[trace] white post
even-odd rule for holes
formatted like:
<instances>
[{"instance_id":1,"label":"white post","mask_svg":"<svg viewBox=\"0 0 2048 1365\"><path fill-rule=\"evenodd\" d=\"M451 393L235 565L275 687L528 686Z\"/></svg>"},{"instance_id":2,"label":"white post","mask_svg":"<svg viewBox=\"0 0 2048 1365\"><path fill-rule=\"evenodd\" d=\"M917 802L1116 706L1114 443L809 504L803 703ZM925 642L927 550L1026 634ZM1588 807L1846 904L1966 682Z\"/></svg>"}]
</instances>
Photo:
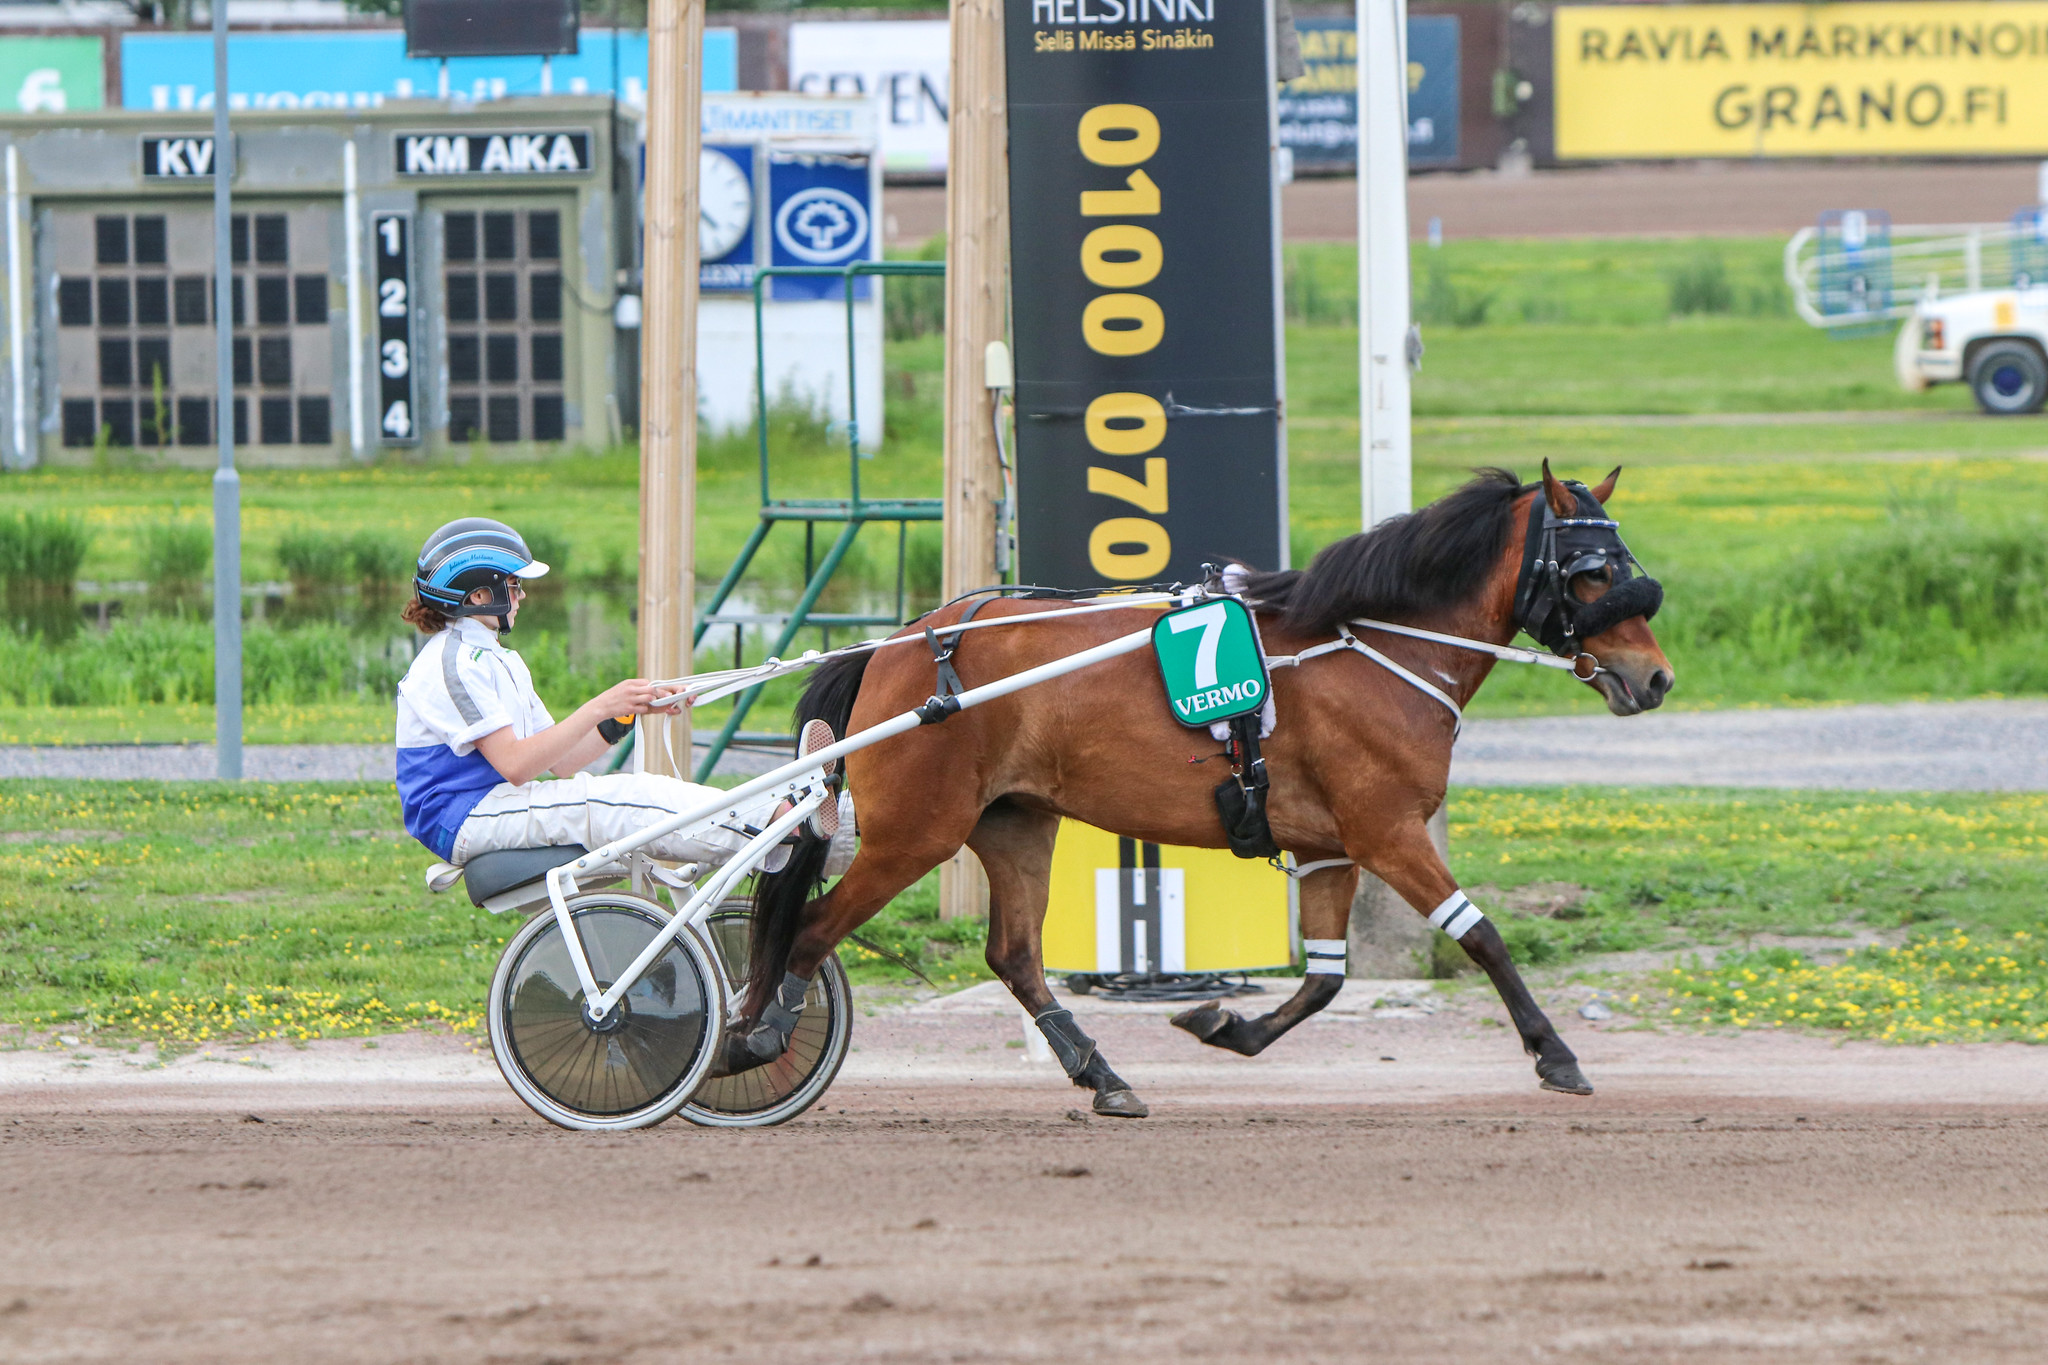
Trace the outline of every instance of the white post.
<instances>
[{"instance_id":1,"label":"white post","mask_svg":"<svg viewBox=\"0 0 2048 1365\"><path fill-rule=\"evenodd\" d=\"M1358 0L1358 155L1362 524L1368 528L1412 507L1411 397L1409 360L1410 286L1407 207L1406 0Z\"/></svg>"},{"instance_id":2,"label":"white post","mask_svg":"<svg viewBox=\"0 0 2048 1365\"><path fill-rule=\"evenodd\" d=\"M361 212L358 188L357 150L352 137L343 147L344 211L345 217L345 293L348 318L349 427L351 452L360 459L365 453L363 350L365 339L361 292L362 255L361 244Z\"/></svg>"},{"instance_id":3,"label":"white post","mask_svg":"<svg viewBox=\"0 0 2048 1365\"><path fill-rule=\"evenodd\" d=\"M1359 296L1362 526L1367 529L1412 508L1411 408L1409 350L1411 300L1407 209L1406 0L1358 0L1357 35L1358 93ZM1360 874L1348 924L1351 974L1422 975L1416 928L1423 922L1390 887L1369 873ZM1431 825L1433 835L1446 815L1441 807Z\"/></svg>"},{"instance_id":4,"label":"white post","mask_svg":"<svg viewBox=\"0 0 2048 1365\"><path fill-rule=\"evenodd\" d=\"M10 143L6 150L6 196L8 268L9 332L13 451L17 467L25 468L33 463L28 452L26 411L28 406L25 364L26 327L23 308L24 298L23 263L20 220L19 163L18 148Z\"/></svg>"}]
</instances>

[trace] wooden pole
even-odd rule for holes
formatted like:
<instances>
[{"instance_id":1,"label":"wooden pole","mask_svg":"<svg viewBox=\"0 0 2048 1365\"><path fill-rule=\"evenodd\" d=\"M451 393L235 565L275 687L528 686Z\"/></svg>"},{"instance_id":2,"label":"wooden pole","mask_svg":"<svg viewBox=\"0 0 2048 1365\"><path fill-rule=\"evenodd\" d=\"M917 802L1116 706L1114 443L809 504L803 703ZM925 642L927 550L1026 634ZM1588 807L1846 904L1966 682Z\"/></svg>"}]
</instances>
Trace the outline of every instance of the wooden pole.
<instances>
[{"instance_id":1,"label":"wooden pole","mask_svg":"<svg viewBox=\"0 0 2048 1365\"><path fill-rule=\"evenodd\" d=\"M1371 979L1405 979L1429 977L1438 931L1387 884L1369 873L1361 871L1348 923L1348 976ZM1440 857L1448 859L1448 807L1441 806L1426 826Z\"/></svg>"},{"instance_id":2,"label":"wooden pole","mask_svg":"<svg viewBox=\"0 0 2048 1365\"><path fill-rule=\"evenodd\" d=\"M994 432L995 397L986 386L985 353L989 342L1006 340L1008 244L1007 141L1002 0L951 0L951 57L946 260L943 592L947 598L1000 581L997 569L997 505L1005 494ZM979 863L964 849L941 868L941 915L946 918L987 915L988 887Z\"/></svg>"},{"instance_id":3,"label":"wooden pole","mask_svg":"<svg viewBox=\"0 0 2048 1365\"><path fill-rule=\"evenodd\" d=\"M641 395L641 524L639 662L642 677L679 677L690 671L694 579L694 499L696 468L696 324L698 293L698 179L705 0L649 0L649 76L647 100ZM648 717L641 726L644 769L682 777L689 771L690 733L686 718Z\"/></svg>"}]
</instances>

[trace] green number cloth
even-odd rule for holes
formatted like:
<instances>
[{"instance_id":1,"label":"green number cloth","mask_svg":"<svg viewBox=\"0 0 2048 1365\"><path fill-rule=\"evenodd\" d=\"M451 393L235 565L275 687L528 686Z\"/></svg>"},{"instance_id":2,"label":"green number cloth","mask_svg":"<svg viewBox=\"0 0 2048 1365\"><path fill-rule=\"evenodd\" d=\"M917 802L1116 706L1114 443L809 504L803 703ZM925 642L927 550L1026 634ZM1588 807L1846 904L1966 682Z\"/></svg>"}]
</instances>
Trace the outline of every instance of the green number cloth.
<instances>
[{"instance_id":1,"label":"green number cloth","mask_svg":"<svg viewBox=\"0 0 2048 1365\"><path fill-rule=\"evenodd\" d=\"M1258 710L1266 699L1269 680L1250 614L1239 600L1220 598L1164 614L1153 628L1153 646L1174 718L1188 727L1202 727Z\"/></svg>"}]
</instances>

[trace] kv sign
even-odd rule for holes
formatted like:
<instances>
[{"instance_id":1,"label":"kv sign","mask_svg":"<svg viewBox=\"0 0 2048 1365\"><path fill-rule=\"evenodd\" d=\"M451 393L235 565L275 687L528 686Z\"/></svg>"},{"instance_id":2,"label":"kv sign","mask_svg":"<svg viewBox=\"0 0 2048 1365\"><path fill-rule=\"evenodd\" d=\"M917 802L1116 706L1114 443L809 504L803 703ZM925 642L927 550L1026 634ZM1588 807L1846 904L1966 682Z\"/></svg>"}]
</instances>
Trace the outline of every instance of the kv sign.
<instances>
[{"instance_id":1,"label":"kv sign","mask_svg":"<svg viewBox=\"0 0 2048 1365\"><path fill-rule=\"evenodd\" d=\"M215 146L213 137L146 137L141 139L142 176L146 179L187 179L212 178L215 166Z\"/></svg>"}]
</instances>

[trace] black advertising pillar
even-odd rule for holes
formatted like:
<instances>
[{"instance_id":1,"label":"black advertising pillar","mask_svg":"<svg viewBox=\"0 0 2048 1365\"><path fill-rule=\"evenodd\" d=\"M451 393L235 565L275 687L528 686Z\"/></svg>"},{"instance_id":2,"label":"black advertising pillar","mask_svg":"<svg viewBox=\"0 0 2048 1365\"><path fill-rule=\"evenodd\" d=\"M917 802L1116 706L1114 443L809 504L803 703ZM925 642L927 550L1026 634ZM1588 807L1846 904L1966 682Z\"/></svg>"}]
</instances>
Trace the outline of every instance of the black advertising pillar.
<instances>
[{"instance_id":1,"label":"black advertising pillar","mask_svg":"<svg viewBox=\"0 0 2048 1365\"><path fill-rule=\"evenodd\" d=\"M1271 24L1265 0L1007 0L1006 22L1020 581L1048 586L1101 587L1197 577L1200 564L1230 558L1268 569L1283 564L1285 501L1275 195L1271 149Z\"/></svg>"}]
</instances>

